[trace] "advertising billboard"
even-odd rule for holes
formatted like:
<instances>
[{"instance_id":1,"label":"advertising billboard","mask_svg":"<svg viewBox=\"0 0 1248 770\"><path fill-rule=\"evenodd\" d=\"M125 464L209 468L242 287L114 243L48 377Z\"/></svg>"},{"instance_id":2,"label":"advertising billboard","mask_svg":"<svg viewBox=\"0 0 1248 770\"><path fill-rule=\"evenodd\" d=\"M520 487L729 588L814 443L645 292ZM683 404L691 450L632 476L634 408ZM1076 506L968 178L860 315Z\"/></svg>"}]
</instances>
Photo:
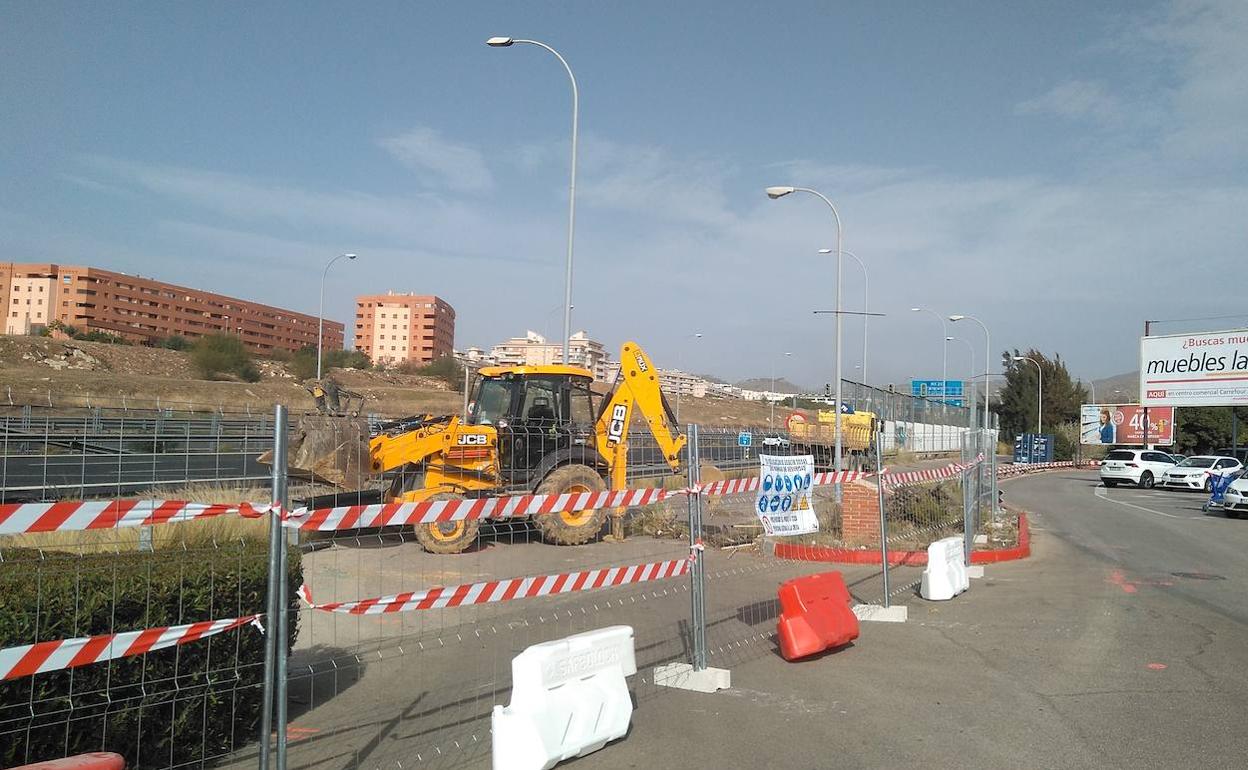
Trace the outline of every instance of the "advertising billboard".
<instances>
[{"instance_id":1,"label":"advertising billboard","mask_svg":"<svg viewBox=\"0 0 1248 770\"><path fill-rule=\"evenodd\" d=\"M1117 405L1083 404L1081 408L1081 443L1085 445L1144 445L1143 407L1137 404ZM1167 446L1174 444L1173 407L1150 407L1148 411L1148 444Z\"/></svg>"},{"instance_id":2,"label":"advertising billboard","mask_svg":"<svg viewBox=\"0 0 1248 770\"><path fill-rule=\"evenodd\" d=\"M1228 406L1248 404L1248 329L1142 337L1140 343L1140 390L1143 405L1150 407L1159 406Z\"/></svg>"}]
</instances>

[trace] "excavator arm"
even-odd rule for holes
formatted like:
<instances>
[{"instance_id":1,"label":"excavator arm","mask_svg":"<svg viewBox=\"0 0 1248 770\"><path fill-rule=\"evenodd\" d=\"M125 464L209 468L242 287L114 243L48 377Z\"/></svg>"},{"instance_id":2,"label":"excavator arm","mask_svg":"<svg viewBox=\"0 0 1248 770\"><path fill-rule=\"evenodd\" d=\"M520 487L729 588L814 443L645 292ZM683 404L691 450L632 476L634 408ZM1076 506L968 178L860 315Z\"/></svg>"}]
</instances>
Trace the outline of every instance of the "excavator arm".
<instances>
[{"instance_id":1,"label":"excavator arm","mask_svg":"<svg viewBox=\"0 0 1248 770\"><path fill-rule=\"evenodd\" d=\"M608 461L610 468L610 484L613 489L625 489L628 466L628 437L635 409L640 411L657 443L664 459L674 472L681 468L680 454L686 443L686 437L680 434L674 415L661 390L658 372L645 352L634 342L623 343L620 356L621 366L615 386L604 402L595 425L596 440L599 453Z\"/></svg>"}]
</instances>

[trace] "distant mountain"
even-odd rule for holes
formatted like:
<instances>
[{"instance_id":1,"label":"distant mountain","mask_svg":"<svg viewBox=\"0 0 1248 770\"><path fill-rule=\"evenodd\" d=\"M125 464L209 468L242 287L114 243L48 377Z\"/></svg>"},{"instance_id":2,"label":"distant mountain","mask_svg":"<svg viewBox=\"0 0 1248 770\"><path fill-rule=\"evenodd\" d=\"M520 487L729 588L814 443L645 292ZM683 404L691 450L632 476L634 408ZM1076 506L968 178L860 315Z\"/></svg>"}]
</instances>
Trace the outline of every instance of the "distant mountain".
<instances>
[{"instance_id":1,"label":"distant mountain","mask_svg":"<svg viewBox=\"0 0 1248 770\"><path fill-rule=\"evenodd\" d=\"M802 393L807 392L807 390L782 378L775 379L775 386L773 391L771 377L765 378L754 378L740 381L735 383L736 387L749 390L762 391L771 391L779 393Z\"/></svg>"},{"instance_id":2,"label":"distant mountain","mask_svg":"<svg viewBox=\"0 0 1248 770\"><path fill-rule=\"evenodd\" d=\"M1118 403L1136 403L1139 399L1139 374L1138 370L1092 381L1096 390L1097 400L1101 403L1113 404Z\"/></svg>"},{"instance_id":3,"label":"distant mountain","mask_svg":"<svg viewBox=\"0 0 1248 770\"><path fill-rule=\"evenodd\" d=\"M714 375L706 374L697 374L694 376L700 377L712 383L721 384L728 384L728 381L724 379Z\"/></svg>"}]
</instances>

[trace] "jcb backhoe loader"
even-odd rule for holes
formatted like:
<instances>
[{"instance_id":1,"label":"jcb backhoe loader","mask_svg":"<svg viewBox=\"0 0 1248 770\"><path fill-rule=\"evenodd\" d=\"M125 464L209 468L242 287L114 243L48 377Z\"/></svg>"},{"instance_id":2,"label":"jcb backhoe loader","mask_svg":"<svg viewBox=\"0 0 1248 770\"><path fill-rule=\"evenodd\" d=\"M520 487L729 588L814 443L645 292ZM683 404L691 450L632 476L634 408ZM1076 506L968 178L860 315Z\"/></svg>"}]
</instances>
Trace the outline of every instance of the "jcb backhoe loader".
<instances>
[{"instance_id":1,"label":"jcb backhoe loader","mask_svg":"<svg viewBox=\"0 0 1248 770\"><path fill-rule=\"evenodd\" d=\"M362 484L366 476L392 475L385 497L387 502L412 502L486 496L508 492L550 494L590 492L625 488L629 462L629 434L636 409L644 418L658 445L655 454L675 472L680 471L685 440L659 387L658 373L645 352L632 341L621 346L621 370L611 391L603 397L593 392L591 371L570 365L482 367L466 422L458 416L427 416L406 418L387 423L370 440L364 420L322 416L309 418L290 450L291 468L339 485ZM582 544L597 537L609 512L600 509L539 515L535 523L545 540L560 544ZM479 520L416 526L417 538L426 551L455 554L471 546L478 534ZM642 460L655 464L657 456Z\"/></svg>"}]
</instances>

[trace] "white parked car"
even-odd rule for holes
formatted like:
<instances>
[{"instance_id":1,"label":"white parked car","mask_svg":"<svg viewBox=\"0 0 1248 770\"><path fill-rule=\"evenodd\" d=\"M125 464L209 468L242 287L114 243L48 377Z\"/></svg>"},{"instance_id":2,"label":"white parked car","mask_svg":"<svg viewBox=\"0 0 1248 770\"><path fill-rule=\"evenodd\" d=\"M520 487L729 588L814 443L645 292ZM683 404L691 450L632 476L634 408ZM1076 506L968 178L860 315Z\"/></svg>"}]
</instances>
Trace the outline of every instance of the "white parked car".
<instances>
[{"instance_id":1,"label":"white parked car","mask_svg":"<svg viewBox=\"0 0 1248 770\"><path fill-rule=\"evenodd\" d=\"M1175 467L1175 460L1169 455L1159 451L1149 450L1119 449L1109 452L1102 461L1099 468L1100 479L1106 487L1113 487L1120 483L1134 484L1142 488L1151 488L1162 478L1163 474Z\"/></svg>"},{"instance_id":2,"label":"white parked car","mask_svg":"<svg viewBox=\"0 0 1248 770\"><path fill-rule=\"evenodd\" d=\"M1210 474L1222 474L1236 472L1243 468L1241 462L1231 457L1199 455L1187 458L1170 469L1160 478L1159 485L1165 488L1175 489L1211 491L1212 483L1209 478Z\"/></svg>"},{"instance_id":3,"label":"white parked car","mask_svg":"<svg viewBox=\"0 0 1248 770\"><path fill-rule=\"evenodd\" d=\"M1240 471L1239 477L1230 484L1225 493L1224 498L1223 509L1227 518L1238 518L1241 511L1248 510L1248 477L1248 472Z\"/></svg>"}]
</instances>

